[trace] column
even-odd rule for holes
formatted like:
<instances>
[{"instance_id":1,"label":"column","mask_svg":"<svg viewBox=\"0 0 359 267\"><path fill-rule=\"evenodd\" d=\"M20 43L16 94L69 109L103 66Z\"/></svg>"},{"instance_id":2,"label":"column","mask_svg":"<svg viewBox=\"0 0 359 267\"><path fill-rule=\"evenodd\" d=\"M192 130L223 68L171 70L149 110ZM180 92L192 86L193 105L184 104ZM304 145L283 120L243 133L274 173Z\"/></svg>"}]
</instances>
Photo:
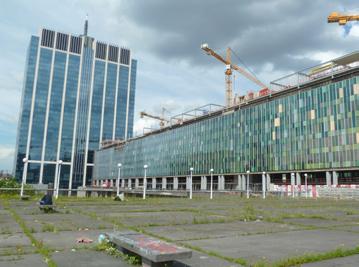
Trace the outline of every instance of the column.
<instances>
[{"instance_id":1,"label":"column","mask_svg":"<svg viewBox=\"0 0 359 267\"><path fill-rule=\"evenodd\" d=\"M296 185L299 185L300 188L301 185L301 177L300 173L297 172L296 175Z\"/></svg>"},{"instance_id":2,"label":"column","mask_svg":"<svg viewBox=\"0 0 359 267\"><path fill-rule=\"evenodd\" d=\"M335 171L334 170L332 174L333 178L333 185L336 186L338 185L338 173Z\"/></svg>"},{"instance_id":3,"label":"column","mask_svg":"<svg viewBox=\"0 0 359 267\"><path fill-rule=\"evenodd\" d=\"M174 177L173 180L173 190L178 190L178 177Z\"/></svg>"},{"instance_id":4,"label":"column","mask_svg":"<svg viewBox=\"0 0 359 267\"><path fill-rule=\"evenodd\" d=\"M271 181L270 174L267 173L266 175L267 177L266 176L267 189L266 187L267 191L270 191L270 185Z\"/></svg>"},{"instance_id":5,"label":"column","mask_svg":"<svg viewBox=\"0 0 359 267\"><path fill-rule=\"evenodd\" d=\"M167 178L166 177L162 177L162 190L166 190L167 188L167 184L166 181L167 183Z\"/></svg>"},{"instance_id":6,"label":"column","mask_svg":"<svg viewBox=\"0 0 359 267\"><path fill-rule=\"evenodd\" d=\"M295 185L295 174L293 173L291 173L291 185L292 197L294 197Z\"/></svg>"},{"instance_id":7,"label":"column","mask_svg":"<svg viewBox=\"0 0 359 267\"><path fill-rule=\"evenodd\" d=\"M241 175L242 177L241 181L242 179L242 190L245 191L246 189L246 179L247 179L246 175L242 174L244 175Z\"/></svg>"},{"instance_id":8,"label":"column","mask_svg":"<svg viewBox=\"0 0 359 267\"><path fill-rule=\"evenodd\" d=\"M135 189L139 188L139 178L135 178Z\"/></svg>"},{"instance_id":9,"label":"column","mask_svg":"<svg viewBox=\"0 0 359 267\"><path fill-rule=\"evenodd\" d=\"M206 176L202 176L201 179L201 190L205 190L203 191L207 190L207 177Z\"/></svg>"},{"instance_id":10,"label":"column","mask_svg":"<svg viewBox=\"0 0 359 267\"><path fill-rule=\"evenodd\" d=\"M131 189L132 189L132 182L130 177L128 180L128 188Z\"/></svg>"},{"instance_id":11,"label":"column","mask_svg":"<svg viewBox=\"0 0 359 267\"><path fill-rule=\"evenodd\" d=\"M328 170L326 173L326 185L329 186L331 185L331 174Z\"/></svg>"},{"instance_id":12,"label":"column","mask_svg":"<svg viewBox=\"0 0 359 267\"><path fill-rule=\"evenodd\" d=\"M124 188L125 186L125 179L122 178L121 181L121 187Z\"/></svg>"},{"instance_id":13,"label":"column","mask_svg":"<svg viewBox=\"0 0 359 267\"><path fill-rule=\"evenodd\" d=\"M264 171L262 174L262 196L264 200L266 196L266 175Z\"/></svg>"},{"instance_id":14,"label":"column","mask_svg":"<svg viewBox=\"0 0 359 267\"><path fill-rule=\"evenodd\" d=\"M235 190L242 190L242 176L241 175L237 175L237 181L236 185Z\"/></svg>"},{"instance_id":15,"label":"column","mask_svg":"<svg viewBox=\"0 0 359 267\"><path fill-rule=\"evenodd\" d=\"M224 190L225 186L225 180L224 176L219 176L218 179L218 189L220 190Z\"/></svg>"},{"instance_id":16,"label":"column","mask_svg":"<svg viewBox=\"0 0 359 267\"><path fill-rule=\"evenodd\" d=\"M155 190L156 188L156 179L154 176L152 179L152 189Z\"/></svg>"}]
</instances>

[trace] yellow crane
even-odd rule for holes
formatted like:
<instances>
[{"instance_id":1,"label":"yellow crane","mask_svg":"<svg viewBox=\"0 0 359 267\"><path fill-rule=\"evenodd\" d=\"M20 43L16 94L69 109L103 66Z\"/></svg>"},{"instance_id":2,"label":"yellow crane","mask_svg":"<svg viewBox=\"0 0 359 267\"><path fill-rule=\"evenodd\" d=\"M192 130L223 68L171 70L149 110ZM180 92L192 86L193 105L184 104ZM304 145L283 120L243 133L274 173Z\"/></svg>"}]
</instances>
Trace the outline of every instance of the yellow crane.
<instances>
[{"instance_id":1,"label":"yellow crane","mask_svg":"<svg viewBox=\"0 0 359 267\"><path fill-rule=\"evenodd\" d=\"M244 69L236 65L231 62L231 49L228 47L226 51L226 57L225 59L209 47L207 43L205 43L201 45L201 49L205 51L207 54L212 56L226 65L225 77L226 85L226 106L228 107L234 104L233 101L232 79L232 70L236 70L248 79L260 86L263 89L268 87L253 75L248 72Z\"/></svg>"},{"instance_id":2,"label":"yellow crane","mask_svg":"<svg viewBox=\"0 0 359 267\"><path fill-rule=\"evenodd\" d=\"M346 25L347 22L352 21L359 21L359 15L344 15L337 12L332 12L328 17L328 23L339 23L339 25Z\"/></svg>"}]
</instances>

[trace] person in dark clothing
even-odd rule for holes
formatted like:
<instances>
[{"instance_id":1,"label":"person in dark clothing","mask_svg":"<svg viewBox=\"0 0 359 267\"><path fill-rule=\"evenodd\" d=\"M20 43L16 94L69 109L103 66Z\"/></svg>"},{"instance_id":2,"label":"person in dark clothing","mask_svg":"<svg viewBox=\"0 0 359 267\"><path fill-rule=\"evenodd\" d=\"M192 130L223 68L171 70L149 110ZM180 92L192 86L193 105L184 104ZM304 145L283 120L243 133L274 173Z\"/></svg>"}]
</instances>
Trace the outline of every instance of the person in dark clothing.
<instances>
[{"instance_id":1,"label":"person in dark clothing","mask_svg":"<svg viewBox=\"0 0 359 267\"><path fill-rule=\"evenodd\" d=\"M40 201L40 206L47 205L53 205L52 196L48 193L44 195Z\"/></svg>"}]
</instances>

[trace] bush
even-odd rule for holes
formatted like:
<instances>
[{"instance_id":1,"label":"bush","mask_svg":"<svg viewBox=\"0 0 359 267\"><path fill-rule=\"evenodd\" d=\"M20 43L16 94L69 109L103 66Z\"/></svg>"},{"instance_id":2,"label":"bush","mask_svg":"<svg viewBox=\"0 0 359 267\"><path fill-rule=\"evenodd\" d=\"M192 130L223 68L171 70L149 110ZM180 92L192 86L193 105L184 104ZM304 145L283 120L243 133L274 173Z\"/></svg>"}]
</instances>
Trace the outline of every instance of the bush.
<instances>
[{"instance_id":1,"label":"bush","mask_svg":"<svg viewBox=\"0 0 359 267\"><path fill-rule=\"evenodd\" d=\"M15 178L0 178L0 191L2 191L1 188L12 188L17 189L19 190L15 190L5 191L3 192L4 194L11 195L19 194L21 186L21 183L18 183ZM24 187L25 191L24 193L27 195L34 195L35 191L34 191L32 186L28 184L27 183Z\"/></svg>"}]
</instances>

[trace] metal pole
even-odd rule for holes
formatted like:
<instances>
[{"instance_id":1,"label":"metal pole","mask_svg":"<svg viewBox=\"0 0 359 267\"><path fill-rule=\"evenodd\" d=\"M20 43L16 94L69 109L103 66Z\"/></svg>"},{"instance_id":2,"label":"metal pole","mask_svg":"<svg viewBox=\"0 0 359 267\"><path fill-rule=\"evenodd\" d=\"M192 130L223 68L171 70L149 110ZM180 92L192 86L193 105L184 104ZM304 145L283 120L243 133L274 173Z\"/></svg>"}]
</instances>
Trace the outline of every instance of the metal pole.
<instances>
[{"instance_id":1,"label":"metal pole","mask_svg":"<svg viewBox=\"0 0 359 267\"><path fill-rule=\"evenodd\" d=\"M191 167L190 170L190 194L189 198L192 199L192 179L193 167Z\"/></svg>"},{"instance_id":2,"label":"metal pole","mask_svg":"<svg viewBox=\"0 0 359 267\"><path fill-rule=\"evenodd\" d=\"M263 172L262 175L262 196L264 200L266 197L266 181L265 172Z\"/></svg>"},{"instance_id":3,"label":"metal pole","mask_svg":"<svg viewBox=\"0 0 359 267\"><path fill-rule=\"evenodd\" d=\"M249 198L249 175L250 171L248 169L247 172L247 179L246 190L246 194L248 200Z\"/></svg>"},{"instance_id":4,"label":"metal pole","mask_svg":"<svg viewBox=\"0 0 359 267\"><path fill-rule=\"evenodd\" d=\"M56 186L56 194L55 198L58 199L59 190L60 176L61 170L61 166L63 162L62 160L59 160L58 163L59 164L58 175L56 183L57 183Z\"/></svg>"},{"instance_id":5,"label":"metal pole","mask_svg":"<svg viewBox=\"0 0 359 267\"><path fill-rule=\"evenodd\" d=\"M146 189L147 185L146 176L146 171L148 166L146 165L144 165L144 174L143 189L143 199L146 199Z\"/></svg>"},{"instance_id":6,"label":"metal pole","mask_svg":"<svg viewBox=\"0 0 359 267\"><path fill-rule=\"evenodd\" d=\"M213 168L211 169L210 170L211 179L210 184L210 199L213 199L213 170L214 172Z\"/></svg>"},{"instance_id":7,"label":"metal pole","mask_svg":"<svg viewBox=\"0 0 359 267\"><path fill-rule=\"evenodd\" d=\"M308 190L307 177L307 173L304 174L305 178L305 186L306 194L306 198L308 198Z\"/></svg>"},{"instance_id":8,"label":"metal pole","mask_svg":"<svg viewBox=\"0 0 359 267\"><path fill-rule=\"evenodd\" d=\"M117 187L117 191L116 196L119 196L120 185L121 173L121 168L122 164L120 163L118 163L118 172Z\"/></svg>"},{"instance_id":9,"label":"metal pole","mask_svg":"<svg viewBox=\"0 0 359 267\"><path fill-rule=\"evenodd\" d=\"M294 173L291 173L291 183L292 195L293 199L295 196L295 191L294 193L295 187L295 178Z\"/></svg>"},{"instance_id":10,"label":"metal pole","mask_svg":"<svg viewBox=\"0 0 359 267\"><path fill-rule=\"evenodd\" d=\"M23 158L24 167L23 171L22 182L21 186L20 197L23 197L24 187L24 186L26 183L27 167L28 160L27 158Z\"/></svg>"}]
</instances>

